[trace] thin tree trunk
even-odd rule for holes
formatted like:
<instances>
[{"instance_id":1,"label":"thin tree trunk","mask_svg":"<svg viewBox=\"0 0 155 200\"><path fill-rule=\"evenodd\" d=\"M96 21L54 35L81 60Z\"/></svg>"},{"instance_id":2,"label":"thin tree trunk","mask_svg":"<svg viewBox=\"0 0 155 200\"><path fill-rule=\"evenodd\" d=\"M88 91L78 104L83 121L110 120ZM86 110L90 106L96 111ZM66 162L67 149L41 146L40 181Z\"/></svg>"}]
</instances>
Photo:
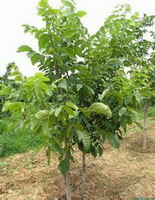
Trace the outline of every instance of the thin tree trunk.
<instances>
[{"instance_id":1,"label":"thin tree trunk","mask_svg":"<svg viewBox=\"0 0 155 200\"><path fill-rule=\"evenodd\" d=\"M147 145L147 129L146 125L147 117L147 110L144 110L144 114L143 127L143 137L142 141L143 139L142 143L142 147L144 151L146 151Z\"/></svg>"},{"instance_id":2,"label":"thin tree trunk","mask_svg":"<svg viewBox=\"0 0 155 200\"><path fill-rule=\"evenodd\" d=\"M67 200L71 200L71 186L70 175L69 170L66 174L66 196Z\"/></svg>"},{"instance_id":3,"label":"thin tree trunk","mask_svg":"<svg viewBox=\"0 0 155 200\"><path fill-rule=\"evenodd\" d=\"M69 162L69 167L67 173L65 174L65 178L66 192L66 200L71 200L71 187L70 172L70 164ZM67 152L70 151L70 147L67 140L67 137L64 138L64 139L66 154L65 152L65 156L67 156Z\"/></svg>"},{"instance_id":4,"label":"thin tree trunk","mask_svg":"<svg viewBox=\"0 0 155 200\"><path fill-rule=\"evenodd\" d=\"M83 151L82 154L82 196L84 197L85 196L86 186L86 155Z\"/></svg>"}]
</instances>

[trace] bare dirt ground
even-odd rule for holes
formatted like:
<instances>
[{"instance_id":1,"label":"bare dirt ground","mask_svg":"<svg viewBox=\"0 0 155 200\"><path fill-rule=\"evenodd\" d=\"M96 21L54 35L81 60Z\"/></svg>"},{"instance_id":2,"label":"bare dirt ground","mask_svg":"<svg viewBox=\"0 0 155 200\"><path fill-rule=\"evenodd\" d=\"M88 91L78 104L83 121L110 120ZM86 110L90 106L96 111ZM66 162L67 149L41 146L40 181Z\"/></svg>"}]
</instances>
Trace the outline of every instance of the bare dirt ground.
<instances>
[{"instance_id":1,"label":"bare dirt ground","mask_svg":"<svg viewBox=\"0 0 155 200\"><path fill-rule=\"evenodd\" d=\"M148 132L148 149L146 153L143 153L141 147L141 131L135 126L130 127L127 135L125 135L124 139L121 143L121 148L118 150L113 149L107 143L105 147L106 149L101 159L100 158L94 159L90 156L87 157L87 193L86 200L130 200L134 199L139 200L143 198L134 198L136 197L155 198L155 119L149 119ZM47 164L44 151L40 151L35 157L32 152L30 152L23 154L17 154L8 158L4 158L0 160L0 200L58 200L65 192L64 179L57 168L56 154L51 156L51 167L47 166ZM75 193L79 193L81 185L81 154L76 151L75 156L77 162L73 164L71 169L72 181L72 188Z\"/></svg>"}]
</instances>

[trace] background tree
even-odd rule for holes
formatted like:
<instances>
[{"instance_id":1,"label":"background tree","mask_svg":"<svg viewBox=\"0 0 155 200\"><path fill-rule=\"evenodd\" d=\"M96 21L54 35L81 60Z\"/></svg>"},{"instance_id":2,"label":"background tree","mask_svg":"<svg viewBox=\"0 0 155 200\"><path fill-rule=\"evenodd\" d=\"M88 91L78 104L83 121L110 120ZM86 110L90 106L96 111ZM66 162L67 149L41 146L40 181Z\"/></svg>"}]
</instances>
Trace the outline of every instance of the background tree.
<instances>
[{"instance_id":1,"label":"background tree","mask_svg":"<svg viewBox=\"0 0 155 200\"><path fill-rule=\"evenodd\" d=\"M143 113L144 117L143 122L143 130L142 143L142 147L144 151L146 151L147 145L147 121L148 111L153 108L153 107L155 104L155 92L154 81L153 76L155 69L155 65L151 65L153 64L150 61L152 60L148 59L145 64L147 65L143 66L145 65L132 69L131 75L131 79L133 83L135 86L135 97L138 103L137 106Z\"/></svg>"},{"instance_id":2,"label":"background tree","mask_svg":"<svg viewBox=\"0 0 155 200\"><path fill-rule=\"evenodd\" d=\"M150 16L144 15L141 21L139 26L139 30L137 30L138 40L135 41L134 46L135 49L134 54L135 58L133 59L133 63L130 69L131 69L131 74L130 72L132 82L133 82L135 89L135 99L138 101L139 105L139 109L143 111L144 117L143 128L142 147L145 152L146 150L147 144L146 146L147 138L146 123L148 110L154 105L155 101L154 102L155 92L154 78L155 68L154 56L155 54L154 52L155 48L155 40L154 34L155 34L152 28L154 26L155 18L154 16Z\"/></svg>"}]
</instances>

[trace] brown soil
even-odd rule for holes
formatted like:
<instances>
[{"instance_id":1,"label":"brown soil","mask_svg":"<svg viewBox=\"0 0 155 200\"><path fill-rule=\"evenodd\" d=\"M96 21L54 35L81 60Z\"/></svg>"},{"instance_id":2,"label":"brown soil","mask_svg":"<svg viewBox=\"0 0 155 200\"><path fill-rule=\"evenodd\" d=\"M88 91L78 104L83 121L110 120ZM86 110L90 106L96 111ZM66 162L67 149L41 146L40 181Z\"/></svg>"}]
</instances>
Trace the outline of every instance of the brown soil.
<instances>
[{"instance_id":1,"label":"brown soil","mask_svg":"<svg viewBox=\"0 0 155 200\"><path fill-rule=\"evenodd\" d=\"M94 159L90 156L87 157L87 185L86 200L131 200L135 198L135 200L142 199L137 197L155 198L155 119L150 119L148 127L148 150L144 153L141 148L141 131L135 126L130 127L127 136L126 134L121 144L121 148L118 150L113 149L107 143L105 146L106 150L101 158ZM55 155L51 155L51 163L50 168L47 164L44 151L40 152L34 156L34 152L30 152L23 154L19 154L0 160L0 200L57 200L65 194L64 179L57 168L58 163ZM77 162L72 165L71 169L73 193L79 194L81 185L81 154L77 151L74 156Z\"/></svg>"}]
</instances>

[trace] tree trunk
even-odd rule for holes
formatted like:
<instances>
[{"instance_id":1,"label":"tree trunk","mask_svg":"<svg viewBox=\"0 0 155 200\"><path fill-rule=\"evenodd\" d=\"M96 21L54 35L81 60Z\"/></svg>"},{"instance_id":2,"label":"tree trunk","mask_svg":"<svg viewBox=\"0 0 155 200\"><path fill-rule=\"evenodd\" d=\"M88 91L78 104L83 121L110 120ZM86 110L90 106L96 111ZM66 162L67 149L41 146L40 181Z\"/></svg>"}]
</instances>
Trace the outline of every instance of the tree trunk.
<instances>
[{"instance_id":1,"label":"tree trunk","mask_svg":"<svg viewBox=\"0 0 155 200\"><path fill-rule=\"evenodd\" d=\"M82 154L82 196L84 197L85 196L86 186L86 155L83 151Z\"/></svg>"},{"instance_id":2,"label":"tree trunk","mask_svg":"<svg viewBox=\"0 0 155 200\"><path fill-rule=\"evenodd\" d=\"M144 114L143 127L143 136L142 141L143 139L142 144L143 151L146 151L147 145L147 129L146 125L147 117L147 110L144 110Z\"/></svg>"},{"instance_id":3,"label":"tree trunk","mask_svg":"<svg viewBox=\"0 0 155 200\"><path fill-rule=\"evenodd\" d=\"M67 200L71 200L71 186L70 175L69 170L66 174L66 196Z\"/></svg>"}]
</instances>

